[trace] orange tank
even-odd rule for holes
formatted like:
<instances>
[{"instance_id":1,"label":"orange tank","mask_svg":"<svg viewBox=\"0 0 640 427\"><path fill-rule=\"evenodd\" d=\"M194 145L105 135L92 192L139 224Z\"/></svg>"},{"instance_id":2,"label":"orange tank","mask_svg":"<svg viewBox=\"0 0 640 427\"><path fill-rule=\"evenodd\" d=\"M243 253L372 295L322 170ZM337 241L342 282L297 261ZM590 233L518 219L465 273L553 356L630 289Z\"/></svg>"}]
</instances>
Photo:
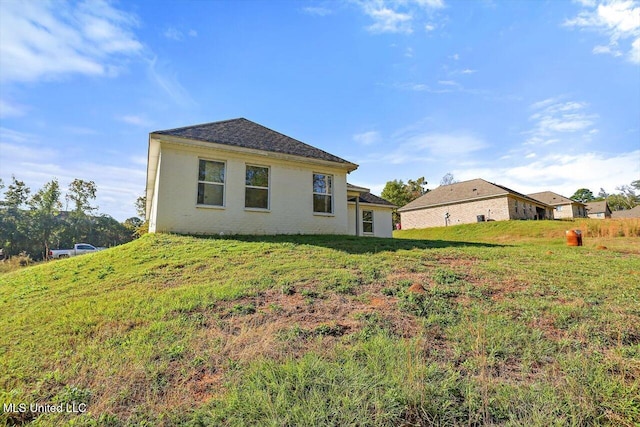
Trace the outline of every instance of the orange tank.
<instances>
[{"instance_id":1,"label":"orange tank","mask_svg":"<svg viewBox=\"0 0 640 427\"><path fill-rule=\"evenodd\" d=\"M569 246L582 246L582 235L581 230L567 230L566 232L567 244Z\"/></svg>"}]
</instances>

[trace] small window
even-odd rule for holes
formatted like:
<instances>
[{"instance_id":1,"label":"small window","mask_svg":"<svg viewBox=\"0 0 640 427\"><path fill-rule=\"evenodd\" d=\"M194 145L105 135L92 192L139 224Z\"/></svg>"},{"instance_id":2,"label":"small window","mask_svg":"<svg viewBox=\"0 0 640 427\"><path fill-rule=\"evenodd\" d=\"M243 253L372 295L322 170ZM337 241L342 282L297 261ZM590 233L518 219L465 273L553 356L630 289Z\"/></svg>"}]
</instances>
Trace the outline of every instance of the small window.
<instances>
[{"instance_id":1,"label":"small window","mask_svg":"<svg viewBox=\"0 0 640 427\"><path fill-rule=\"evenodd\" d=\"M199 160L199 167L197 199L197 204L201 205L220 206L224 206L225 163L217 161Z\"/></svg>"},{"instance_id":2,"label":"small window","mask_svg":"<svg viewBox=\"0 0 640 427\"><path fill-rule=\"evenodd\" d=\"M562 211L562 206L557 206L556 209L556 211Z\"/></svg>"},{"instance_id":3,"label":"small window","mask_svg":"<svg viewBox=\"0 0 640 427\"><path fill-rule=\"evenodd\" d=\"M264 167L246 165L245 198L245 207L248 208L269 209L269 167Z\"/></svg>"},{"instance_id":4,"label":"small window","mask_svg":"<svg viewBox=\"0 0 640 427\"><path fill-rule=\"evenodd\" d=\"M515 204L515 211L517 214L518 210L518 202L516 199Z\"/></svg>"},{"instance_id":5,"label":"small window","mask_svg":"<svg viewBox=\"0 0 640 427\"><path fill-rule=\"evenodd\" d=\"M374 232L373 223L373 211L362 211L362 225L363 233L372 233Z\"/></svg>"},{"instance_id":6,"label":"small window","mask_svg":"<svg viewBox=\"0 0 640 427\"><path fill-rule=\"evenodd\" d=\"M313 173L313 209L315 213L333 213L333 207L332 186L333 176L325 174Z\"/></svg>"}]
</instances>

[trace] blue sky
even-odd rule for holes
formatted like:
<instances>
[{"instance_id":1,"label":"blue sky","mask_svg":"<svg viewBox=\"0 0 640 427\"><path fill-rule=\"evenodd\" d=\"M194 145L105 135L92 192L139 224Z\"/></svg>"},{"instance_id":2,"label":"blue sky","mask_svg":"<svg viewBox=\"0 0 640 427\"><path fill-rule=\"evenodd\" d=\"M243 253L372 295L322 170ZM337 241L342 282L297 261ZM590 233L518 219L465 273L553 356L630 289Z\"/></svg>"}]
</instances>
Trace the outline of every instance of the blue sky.
<instances>
[{"instance_id":1,"label":"blue sky","mask_svg":"<svg viewBox=\"0 0 640 427\"><path fill-rule=\"evenodd\" d=\"M448 171L459 181L481 177L524 193L551 190L570 197L577 188L615 192L615 188L640 178L640 1L452 1L448 0L306 1L101 1L61 2L1 0L0 5L0 176L7 185L13 174L36 190L56 176L65 189L74 177L97 182L99 210L120 220L135 215L134 200L144 192L148 135L151 131L240 117L244 117L361 165L348 179L379 194L387 180L425 177L433 189Z\"/></svg>"}]
</instances>

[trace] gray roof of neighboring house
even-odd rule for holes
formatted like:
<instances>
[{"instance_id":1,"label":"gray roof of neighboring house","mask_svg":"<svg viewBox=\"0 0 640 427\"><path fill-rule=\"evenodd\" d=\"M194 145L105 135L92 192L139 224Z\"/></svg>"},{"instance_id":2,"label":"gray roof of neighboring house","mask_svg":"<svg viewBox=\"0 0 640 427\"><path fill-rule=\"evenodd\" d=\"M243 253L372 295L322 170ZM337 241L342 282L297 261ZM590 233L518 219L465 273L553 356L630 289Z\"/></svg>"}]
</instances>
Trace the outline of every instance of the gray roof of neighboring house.
<instances>
[{"instance_id":1,"label":"gray roof of neighboring house","mask_svg":"<svg viewBox=\"0 0 640 427\"><path fill-rule=\"evenodd\" d=\"M371 204L383 205L391 207L395 207L395 205L387 200L377 196L371 193L367 192L368 193L360 193L358 200L360 203ZM355 197L352 197L347 200L351 201L355 201Z\"/></svg>"},{"instance_id":2,"label":"gray roof of neighboring house","mask_svg":"<svg viewBox=\"0 0 640 427\"><path fill-rule=\"evenodd\" d=\"M611 212L611 217L616 219L629 218L640 218L640 205L631 209L616 211Z\"/></svg>"},{"instance_id":3,"label":"gray roof of neighboring house","mask_svg":"<svg viewBox=\"0 0 640 427\"><path fill-rule=\"evenodd\" d=\"M603 213L611 210L609 210L607 202L603 200L604 201L599 201L586 203L586 209L589 214L602 213Z\"/></svg>"},{"instance_id":4,"label":"gray roof of neighboring house","mask_svg":"<svg viewBox=\"0 0 640 427\"><path fill-rule=\"evenodd\" d=\"M534 199L549 205L554 206L572 204L577 204L584 205L583 203L579 202L550 191L545 191L536 193L528 194L528 196Z\"/></svg>"},{"instance_id":5,"label":"gray roof of neighboring house","mask_svg":"<svg viewBox=\"0 0 640 427\"><path fill-rule=\"evenodd\" d=\"M357 165L317 148L270 129L244 118L233 119L172 129L151 132L157 135L165 135L239 147L316 159L348 165L353 165L355 170Z\"/></svg>"},{"instance_id":6,"label":"gray roof of neighboring house","mask_svg":"<svg viewBox=\"0 0 640 427\"><path fill-rule=\"evenodd\" d=\"M533 203L545 205L547 204L503 186L486 181L482 179L472 179L474 180L465 181L438 187L428 192L417 199L398 209L399 212L442 205L464 202L474 200L505 195L512 195L520 197Z\"/></svg>"}]
</instances>

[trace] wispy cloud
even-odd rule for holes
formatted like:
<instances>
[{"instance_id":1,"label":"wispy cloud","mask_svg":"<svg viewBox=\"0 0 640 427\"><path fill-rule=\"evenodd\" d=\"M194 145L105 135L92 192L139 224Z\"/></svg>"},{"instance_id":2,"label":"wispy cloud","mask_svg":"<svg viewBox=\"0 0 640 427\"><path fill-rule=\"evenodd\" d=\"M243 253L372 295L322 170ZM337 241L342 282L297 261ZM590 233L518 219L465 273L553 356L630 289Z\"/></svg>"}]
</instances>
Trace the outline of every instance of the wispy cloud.
<instances>
[{"instance_id":1,"label":"wispy cloud","mask_svg":"<svg viewBox=\"0 0 640 427\"><path fill-rule=\"evenodd\" d=\"M602 2L588 1L581 2L584 8L576 17L564 21L563 26L574 27L599 32L604 36L608 37L608 45L596 45L592 50L594 54L610 54L614 56L622 56L627 51L626 58L633 63L640 64L640 2L633 0L611 0ZM628 43L628 47L620 47Z\"/></svg>"},{"instance_id":2,"label":"wispy cloud","mask_svg":"<svg viewBox=\"0 0 640 427\"><path fill-rule=\"evenodd\" d=\"M470 179L480 177L506 186L524 193L530 193L545 190L553 191L569 197L579 188L588 188L595 192L601 187L610 192L614 191L617 186L628 184L636 178L640 172L640 150L630 152L611 155L597 152L585 152L577 154L557 153L540 156L529 156L518 164L512 164L502 167L486 167L461 169L452 171L458 179Z\"/></svg>"},{"instance_id":3,"label":"wispy cloud","mask_svg":"<svg viewBox=\"0 0 640 427\"><path fill-rule=\"evenodd\" d=\"M550 145L561 141L563 135L570 134L579 134L585 139L598 131L593 126L598 116L588 112L588 104L584 102L564 101L559 98L549 98L532 104L530 108L533 112L529 118L530 121L534 122L534 128L524 133L529 136L525 145Z\"/></svg>"},{"instance_id":4,"label":"wispy cloud","mask_svg":"<svg viewBox=\"0 0 640 427\"><path fill-rule=\"evenodd\" d=\"M325 7L315 6L317 7L305 7L301 9L303 13L310 15L319 16L324 17L322 16L327 16L333 13L334 12L330 9Z\"/></svg>"},{"instance_id":5,"label":"wispy cloud","mask_svg":"<svg viewBox=\"0 0 640 427\"><path fill-rule=\"evenodd\" d=\"M379 162L392 164L429 163L448 161L454 157L457 161L474 155L477 151L485 149L489 146L483 139L472 132L463 130L458 130L450 132L432 131L433 125L430 119L425 119L398 130L391 135L387 145L394 148L384 153L373 153L365 159L360 160L360 163L368 163Z\"/></svg>"},{"instance_id":6,"label":"wispy cloud","mask_svg":"<svg viewBox=\"0 0 640 427\"><path fill-rule=\"evenodd\" d=\"M176 41L183 41L185 38L185 33L182 31L172 26L170 26L165 30L163 34L165 38ZM197 31L191 29L187 32L187 36L192 37L197 37Z\"/></svg>"},{"instance_id":7,"label":"wispy cloud","mask_svg":"<svg viewBox=\"0 0 640 427\"><path fill-rule=\"evenodd\" d=\"M366 29L372 33L391 33L410 34L414 32L414 25L421 22L424 29L428 32L435 30L437 27L435 23L429 19L434 11L445 7L444 1L440 0L356 0L355 2L360 8L373 22ZM427 22L422 22L427 18Z\"/></svg>"},{"instance_id":8,"label":"wispy cloud","mask_svg":"<svg viewBox=\"0 0 640 427\"><path fill-rule=\"evenodd\" d=\"M147 119L141 116L137 115L123 115L125 116L121 116L117 117L117 119L125 123L137 126L145 127L149 127L153 124Z\"/></svg>"},{"instance_id":9,"label":"wispy cloud","mask_svg":"<svg viewBox=\"0 0 640 427\"><path fill-rule=\"evenodd\" d=\"M0 14L3 18L0 28L0 67L2 71L0 78L3 82L29 82L56 78L73 73L108 76L117 74L122 66L122 58L138 54L144 49L132 31L138 24L135 16L120 10L103 0L94 0L77 3L59 2L32 2L0 1Z\"/></svg>"},{"instance_id":10,"label":"wispy cloud","mask_svg":"<svg viewBox=\"0 0 640 427\"><path fill-rule=\"evenodd\" d=\"M19 117L25 115L25 107L21 105L11 102L7 100L0 99L0 118Z\"/></svg>"},{"instance_id":11,"label":"wispy cloud","mask_svg":"<svg viewBox=\"0 0 640 427\"><path fill-rule=\"evenodd\" d=\"M183 107L191 106L195 104L195 102L189 94L187 90L182 86L175 74L169 70L167 65L163 62L159 62L157 57L154 57L148 61L147 71L150 79L156 85L177 104Z\"/></svg>"},{"instance_id":12,"label":"wispy cloud","mask_svg":"<svg viewBox=\"0 0 640 427\"><path fill-rule=\"evenodd\" d=\"M353 140L359 144L366 146L376 144L382 140L380 133L377 131L369 131L357 134L353 136Z\"/></svg>"}]
</instances>

